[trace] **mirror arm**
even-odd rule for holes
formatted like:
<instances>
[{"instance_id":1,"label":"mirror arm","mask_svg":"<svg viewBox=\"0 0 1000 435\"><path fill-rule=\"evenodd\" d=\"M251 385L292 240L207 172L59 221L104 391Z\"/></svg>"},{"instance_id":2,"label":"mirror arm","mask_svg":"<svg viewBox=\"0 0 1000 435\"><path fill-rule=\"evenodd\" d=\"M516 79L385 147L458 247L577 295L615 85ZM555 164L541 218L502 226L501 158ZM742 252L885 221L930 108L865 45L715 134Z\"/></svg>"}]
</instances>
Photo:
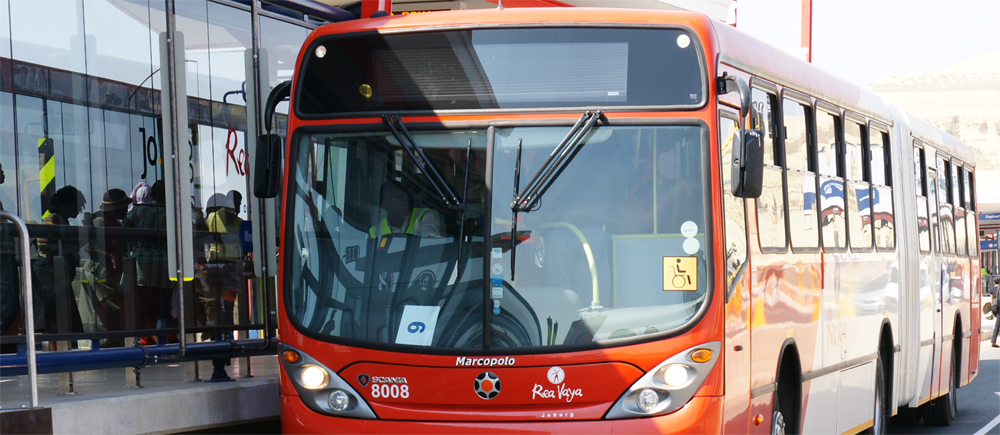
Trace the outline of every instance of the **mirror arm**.
<instances>
[{"instance_id":1,"label":"mirror arm","mask_svg":"<svg viewBox=\"0 0 1000 435\"><path fill-rule=\"evenodd\" d=\"M269 133L271 129L271 120L278 104L286 98L290 97L291 83L290 81L284 81L275 86L269 94L265 107L264 114L264 121L265 133Z\"/></svg>"},{"instance_id":2,"label":"mirror arm","mask_svg":"<svg viewBox=\"0 0 1000 435\"><path fill-rule=\"evenodd\" d=\"M722 76L718 77L717 82L717 87L719 95L727 94L733 92L737 92L740 97L740 102L741 112L743 116L746 116L750 109L751 98L749 88L745 80L739 77L729 76L728 72L724 72Z\"/></svg>"}]
</instances>

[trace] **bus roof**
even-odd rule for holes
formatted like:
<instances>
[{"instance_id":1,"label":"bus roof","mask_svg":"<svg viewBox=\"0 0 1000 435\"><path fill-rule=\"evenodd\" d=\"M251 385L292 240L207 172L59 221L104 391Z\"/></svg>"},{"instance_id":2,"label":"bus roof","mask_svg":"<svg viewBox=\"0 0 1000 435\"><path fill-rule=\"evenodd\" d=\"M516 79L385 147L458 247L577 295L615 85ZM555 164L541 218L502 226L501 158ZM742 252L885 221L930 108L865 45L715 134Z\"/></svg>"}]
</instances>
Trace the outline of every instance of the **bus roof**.
<instances>
[{"instance_id":1,"label":"bus roof","mask_svg":"<svg viewBox=\"0 0 1000 435\"><path fill-rule=\"evenodd\" d=\"M353 20L325 25L313 32L311 38L333 34L374 31L385 33L418 29L435 29L471 26L497 26L583 24L627 26L632 25L657 25L670 24L690 27L704 39L706 52L719 55L718 60L762 78L813 96L892 126L893 111L906 112L889 104L875 94L770 45L700 12L611 8L579 8L520 8L463 10L395 15L378 18ZM928 141L966 162L972 162L972 150L955 138L912 116L905 116L916 136Z\"/></svg>"}]
</instances>

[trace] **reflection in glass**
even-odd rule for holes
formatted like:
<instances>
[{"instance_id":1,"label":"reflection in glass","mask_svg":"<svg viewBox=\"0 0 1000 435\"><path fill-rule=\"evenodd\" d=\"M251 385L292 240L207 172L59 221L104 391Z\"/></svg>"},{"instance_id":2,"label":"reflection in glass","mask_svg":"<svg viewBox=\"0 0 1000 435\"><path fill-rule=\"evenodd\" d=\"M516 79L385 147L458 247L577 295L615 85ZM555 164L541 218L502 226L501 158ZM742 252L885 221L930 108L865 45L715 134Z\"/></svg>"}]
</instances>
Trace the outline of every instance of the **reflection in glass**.
<instances>
[{"instance_id":1,"label":"reflection in glass","mask_svg":"<svg viewBox=\"0 0 1000 435\"><path fill-rule=\"evenodd\" d=\"M738 273L745 263L748 257L745 223L745 200L732 196L732 172L730 167L732 159L732 145L734 136L738 130L738 124L736 120L720 116L721 172L723 180L722 190L725 219L726 286L727 298L731 296L731 292L735 289L734 282L738 278Z\"/></svg>"},{"instance_id":2,"label":"reflection in glass","mask_svg":"<svg viewBox=\"0 0 1000 435\"><path fill-rule=\"evenodd\" d=\"M673 330L693 319L707 295L705 193L703 166L703 130L696 127L600 127L593 128L571 163L567 164L542 198L538 209L517 214L516 230L503 210L510 210L514 189L513 176L521 150L520 185L522 189L570 128L566 127L498 129L494 161L493 239L495 277L506 292L500 303L501 316L493 318L494 344L501 347L586 345L606 340L647 335ZM522 298L534 315L514 317L520 329L513 329L506 308L517 309ZM610 178L593 176L598 173L616 175Z\"/></svg>"},{"instance_id":3,"label":"reflection in glass","mask_svg":"<svg viewBox=\"0 0 1000 435\"><path fill-rule=\"evenodd\" d=\"M822 111L817 111L817 149L818 167L820 175L833 176L840 176L838 160L837 142L836 127L839 122L839 117Z\"/></svg>"},{"instance_id":4,"label":"reflection in glass","mask_svg":"<svg viewBox=\"0 0 1000 435\"><path fill-rule=\"evenodd\" d=\"M827 249L837 249L846 248L846 223L844 193L844 181L825 177L821 177L820 198L821 215L820 219L822 228L823 246Z\"/></svg>"},{"instance_id":5,"label":"reflection in glass","mask_svg":"<svg viewBox=\"0 0 1000 435\"><path fill-rule=\"evenodd\" d=\"M891 187L872 186L872 217L875 235L875 243L877 248L882 249L895 249L895 241L893 201L893 191ZM918 238L920 238L921 249L925 249L923 246L924 240L927 236L926 231L926 201L921 197L917 197L918 221ZM920 222L921 209L923 218L923 233L920 233Z\"/></svg>"},{"instance_id":6,"label":"reflection in glass","mask_svg":"<svg viewBox=\"0 0 1000 435\"><path fill-rule=\"evenodd\" d=\"M864 182L848 182L846 191L847 195L846 202L848 206L848 226L850 233L850 244L852 249L865 250L871 248L873 235L872 230L872 222L871 217L872 203L869 184Z\"/></svg>"},{"instance_id":7,"label":"reflection in glass","mask_svg":"<svg viewBox=\"0 0 1000 435\"><path fill-rule=\"evenodd\" d=\"M788 182L789 216L793 249L806 248L819 248L819 235L818 222L819 218L817 214L816 177L810 173L802 173L794 171L788 171Z\"/></svg>"},{"instance_id":8,"label":"reflection in glass","mask_svg":"<svg viewBox=\"0 0 1000 435\"><path fill-rule=\"evenodd\" d=\"M317 335L377 343L392 343L457 348L481 348L483 344L483 210L485 203L485 164L486 130L465 131L412 131L413 137L453 190L465 198L465 210L444 207L435 194L435 187L425 172L421 172L393 135L387 132L304 135L296 144L292 173L297 188L291 193L289 215L291 221L286 300L287 313L301 327ZM432 225L430 219L437 223L436 233L422 231L421 227Z\"/></svg>"},{"instance_id":9,"label":"reflection in glass","mask_svg":"<svg viewBox=\"0 0 1000 435\"><path fill-rule=\"evenodd\" d=\"M758 230L761 247L782 249L786 247L786 239L784 209L784 193L782 173L781 168L771 167L765 167L763 173L762 195L757 199L757 208Z\"/></svg>"},{"instance_id":10,"label":"reflection in glass","mask_svg":"<svg viewBox=\"0 0 1000 435\"><path fill-rule=\"evenodd\" d=\"M783 103L783 112L785 131L785 147L787 168L802 171L807 171L811 170L809 163L808 148L808 121L807 114L810 109L799 103L786 99Z\"/></svg>"}]
</instances>

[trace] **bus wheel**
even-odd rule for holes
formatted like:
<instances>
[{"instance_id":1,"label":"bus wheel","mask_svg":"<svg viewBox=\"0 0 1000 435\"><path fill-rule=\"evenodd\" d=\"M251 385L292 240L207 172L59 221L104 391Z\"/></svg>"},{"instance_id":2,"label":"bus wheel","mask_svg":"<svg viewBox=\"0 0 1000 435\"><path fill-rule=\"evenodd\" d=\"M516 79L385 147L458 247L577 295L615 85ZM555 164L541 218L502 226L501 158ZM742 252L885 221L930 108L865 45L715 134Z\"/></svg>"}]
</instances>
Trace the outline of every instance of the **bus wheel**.
<instances>
[{"instance_id":1,"label":"bus wheel","mask_svg":"<svg viewBox=\"0 0 1000 435\"><path fill-rule=\"evenodd\" d=\"M774 393L771 432L772 435L780 435L793 434L797 433L798 427L798 406L799 396L796 391L797 383L786 379L780 379Z\"/></svg>"},{"instance_id":2,"label":"bus wheel","mask_svg":"<svg viewBox=\"0 0 1000 435\"><path fill-rule=\"evenodd\" d=\"M876 374L874 412L873 426L866 431L865 434L882 435L887 432L886 391L886 380L881 353L879 353L875 363Z\"/></svg>"},{"instance_id":3,"label":"bus wheel","mask_svg":"<svg viewBox=\"0 0 1000 435\"><path fill-rule=\"evenodd\" d=\"M936 399L929 403L923 413L924 420L928 425L937 426L948 426L953 422L958 410L957 399L957 391L959 383L958 372L958 363L953 355L950 373L951 384L948 393ZM952 354L956 354L955 349Z\"/></svg>"}]
</instances>

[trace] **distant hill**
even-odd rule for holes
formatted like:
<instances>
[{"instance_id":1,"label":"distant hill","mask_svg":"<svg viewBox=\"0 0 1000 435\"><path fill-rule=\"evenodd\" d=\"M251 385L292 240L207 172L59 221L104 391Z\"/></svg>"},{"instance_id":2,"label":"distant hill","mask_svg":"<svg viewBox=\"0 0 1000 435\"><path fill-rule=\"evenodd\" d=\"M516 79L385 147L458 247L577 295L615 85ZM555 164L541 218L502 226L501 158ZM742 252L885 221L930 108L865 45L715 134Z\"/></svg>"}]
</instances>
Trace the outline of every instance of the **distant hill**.
<instances>
[{"instance_id":1,"label":"distant hill","mask_svg":"<svg viewBox=\"0 0 1000 435\"><path fill-rule=\"evenodd\" d=\"M975 152L978 181L977 192L981 201L1000 203L1000 194L994 186L1000 185L1000 105L996 104L1000 97L1000 52L992 52L935 73L910 73L894 75L871 84L870 88L890 102L944 130L968 144Z\"/></svg>"}]
</instances>

